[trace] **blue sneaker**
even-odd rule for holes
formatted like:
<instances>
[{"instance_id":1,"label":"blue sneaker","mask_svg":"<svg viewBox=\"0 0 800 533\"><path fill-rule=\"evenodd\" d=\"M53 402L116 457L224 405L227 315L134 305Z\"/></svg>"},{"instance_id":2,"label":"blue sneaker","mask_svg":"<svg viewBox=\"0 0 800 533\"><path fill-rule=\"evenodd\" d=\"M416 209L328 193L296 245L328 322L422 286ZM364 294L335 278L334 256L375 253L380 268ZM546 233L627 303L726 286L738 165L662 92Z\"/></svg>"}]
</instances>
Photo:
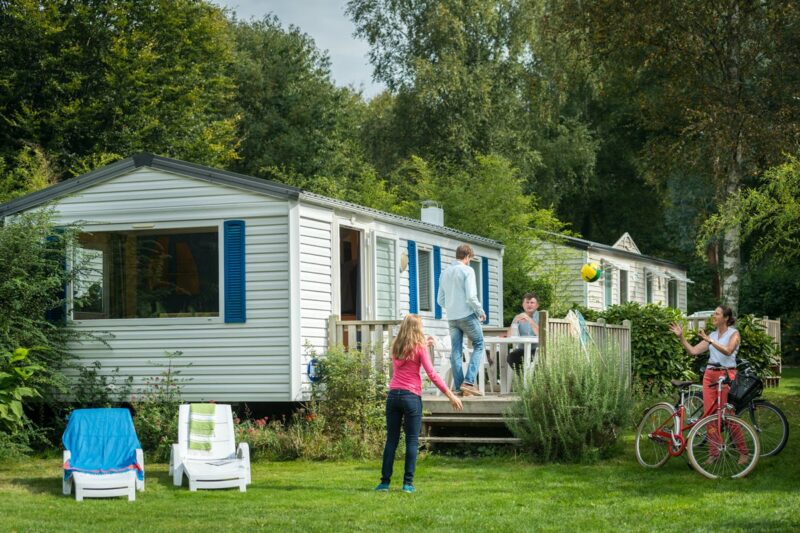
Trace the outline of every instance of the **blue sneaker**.
<instances>
[{"instance_id":1,"label":"blue sneaker","mask_svg":"<svg viewBox=\"0 0 800 533\"><path fill-rule=\"evenodd\" d=\"M407 493L411 494L415 493L415 487L412 485L408 484L404 484L402 488L403 493Z\"/></svg>"},{"instance_id":2,"label":"blue sneaker","mask_svg":"<svg viewBox=\"0 0 800 533\"><path fill-rule=\"evenodd\" d=\"M389 483L380 483L375 487L374 491L379 492L388 492L389 490Z\"/></svg>"}]
</instances>

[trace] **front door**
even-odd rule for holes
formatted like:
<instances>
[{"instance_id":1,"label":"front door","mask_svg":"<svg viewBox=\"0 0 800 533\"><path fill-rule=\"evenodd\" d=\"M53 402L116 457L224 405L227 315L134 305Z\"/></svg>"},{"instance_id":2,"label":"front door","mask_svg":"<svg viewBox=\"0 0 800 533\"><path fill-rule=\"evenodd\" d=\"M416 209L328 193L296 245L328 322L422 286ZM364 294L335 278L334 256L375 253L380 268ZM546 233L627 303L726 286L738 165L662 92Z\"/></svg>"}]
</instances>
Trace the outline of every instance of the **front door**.
<instances>
[{"instance_id":1,"label":"front door","mask_svg":"<svg viewBox=\"0 0 800 533\"><path fill-rule=\"evenodd\" d=\"M340 315L342 320L362 320L362 281L364 262L361 256L361 232L352 228L340 227L339 241L340 245L339 255L340 287Z\"/></svg>"}]
</instances>

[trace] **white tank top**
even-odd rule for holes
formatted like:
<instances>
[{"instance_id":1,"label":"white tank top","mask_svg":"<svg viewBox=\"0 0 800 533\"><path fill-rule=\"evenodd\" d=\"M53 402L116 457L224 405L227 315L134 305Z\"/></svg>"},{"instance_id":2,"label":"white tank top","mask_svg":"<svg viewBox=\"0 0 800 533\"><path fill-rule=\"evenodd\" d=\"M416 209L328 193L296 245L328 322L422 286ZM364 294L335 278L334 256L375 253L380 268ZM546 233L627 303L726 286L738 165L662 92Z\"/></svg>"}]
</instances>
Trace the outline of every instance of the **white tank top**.
<instances>
[{"instance_id":1,"label":"white tank top","mask_svg":"<svg viewBox=\"0 0 800 533\"><path fill-rule=\"evenodd\" d=\"M736 368L736 356L739 349L738 343L731 355L725 355L712 345L709 345L709 350L710 354L708 364L714 366L720 366L728 368ZM718 331L713 332L708 336L719 344L727 346L731 337L736 330L735 328L729 327L725 333L720 338Z\"/></svg>"}]
</instances>

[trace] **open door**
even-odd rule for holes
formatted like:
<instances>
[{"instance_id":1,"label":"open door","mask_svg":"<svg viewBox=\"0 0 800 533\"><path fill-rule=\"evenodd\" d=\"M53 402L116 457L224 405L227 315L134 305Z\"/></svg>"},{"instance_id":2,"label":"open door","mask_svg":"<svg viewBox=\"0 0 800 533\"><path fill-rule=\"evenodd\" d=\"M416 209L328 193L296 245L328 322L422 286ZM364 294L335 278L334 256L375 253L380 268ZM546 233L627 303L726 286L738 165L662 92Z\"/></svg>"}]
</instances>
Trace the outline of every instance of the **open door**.
<instances>
[{"instance_id":1,"label":"open door","mask_svg":"<svg viewBox=\"0 0 800 533\"><path fill-rule=\"evenodd\" d=\"M362 289L363 263L361 255L361 232L354 229L342 227L339 231L340 252L339 256L340 286L340 315L342 320L362 320Z\"/></svg>"}]
</instances>

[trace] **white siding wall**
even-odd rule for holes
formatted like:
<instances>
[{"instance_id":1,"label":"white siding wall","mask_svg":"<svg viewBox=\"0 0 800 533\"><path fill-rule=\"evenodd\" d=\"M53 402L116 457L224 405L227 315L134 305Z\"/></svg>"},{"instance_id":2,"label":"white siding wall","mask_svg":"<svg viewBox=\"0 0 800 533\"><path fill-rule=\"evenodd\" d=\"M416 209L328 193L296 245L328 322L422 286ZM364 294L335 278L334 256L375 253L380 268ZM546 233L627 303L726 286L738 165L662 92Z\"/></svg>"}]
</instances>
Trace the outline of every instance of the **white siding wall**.
<instances>
[{"instance_id":1,"label":"white siding wall","mask_svg":"<svg viewBox=\"0 0 800 533\"><path fill-rule=\"evenodd\" d=\"M331 211L304 205L300 205L300 250L299 259L300 281L301 347L300 366L302 390L307 393L310 383L307 377L307 364L310 357L308 346L318 354L323 354L327 346L327 329L329 316L335 313L333 306L333 290L339 285L333 283L332 230L333 215Z\"/></svg>"},{"instance_id":2,"label":"white siding wall","mask_svg":"<svg viewBox=\"0 0 800 533\"><path fill-rule=\"evenodd\" d=\"M490 258L489 269L489 326L502 326L502 291L500 285L500 279L502 267L502 259L498 250L473 245L472 246L476 254L482 260L486 257ZM462 242L435 235L418 232L412 236L407 229L400 240L401 253L408 253L408 239L415 240L417 248L439 246L441 250L441 268L443 273L455 260L455 250ZM435 320L435 307L429 312L420 312L427 333L436 336L449 336L449 331L446 314L443 309L443 319ZM409 269L399 274L399 305L401 317L407 314L410 308L409 295ZM479 298L482 298L482 289L478 286Z\"/></svg>"},{"instance_id":3,"label":"white siding wall","mask_svg":"<svg viewBox=\"0 0 800 533\"><path fill-rule=\"evenodd\" d=\"M290 401L289 239L288 202L195 179L144 168L100 184L61 200L56 204L57 220L62 223L83 221L87 231L131 230L131 224L154 224L156 229L167 227L221 225L224 220L238 219L246 222L247 323L225 325L223 317L109 320L76 322L73 327L89 332L102 333L110 346L91 341L71 345L70 350L83 361L100 361L106 373L118 367L121 375L133 375L138 385L144 378L157 376L166 362L165 352L182 351L183 355L177 360L183 378L189 380L182 386L186 400L253 401ZM224 251L220 233L220 257ZM220 291L220 311L224 307Z\"/></svg>"}]
</instances>

